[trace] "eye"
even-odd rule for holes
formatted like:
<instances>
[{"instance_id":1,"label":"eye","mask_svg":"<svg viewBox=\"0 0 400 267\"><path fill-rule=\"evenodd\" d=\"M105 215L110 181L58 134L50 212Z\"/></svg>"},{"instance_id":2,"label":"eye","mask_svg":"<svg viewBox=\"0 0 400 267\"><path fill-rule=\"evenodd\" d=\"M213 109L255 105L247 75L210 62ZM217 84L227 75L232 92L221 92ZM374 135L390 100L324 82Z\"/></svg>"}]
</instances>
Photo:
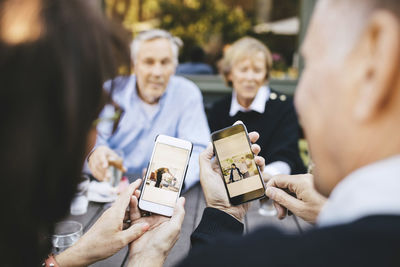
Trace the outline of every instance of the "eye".
<instances>
[{"instance_id":1,"label":"eye","mask_svg":"<svg viewBox=\"0 0 400 267\"><path fill-rule=\"evenodd\" d=\"M144 63L147 65L153 65L154 64L154 60L151 58L146 58L145 60L144 58Z\"/></svg>"},{"instance_id":2,"label":"eye","mask_svg":"<svg viewBox=\"0 0 400 267\"><path fill-rule=\"evenodd\" d=\"M173 61L169 58L165 58L167 59L163 59L161 62L162 65L167 65L171 63Z\"/></svg>"}]
</instances>

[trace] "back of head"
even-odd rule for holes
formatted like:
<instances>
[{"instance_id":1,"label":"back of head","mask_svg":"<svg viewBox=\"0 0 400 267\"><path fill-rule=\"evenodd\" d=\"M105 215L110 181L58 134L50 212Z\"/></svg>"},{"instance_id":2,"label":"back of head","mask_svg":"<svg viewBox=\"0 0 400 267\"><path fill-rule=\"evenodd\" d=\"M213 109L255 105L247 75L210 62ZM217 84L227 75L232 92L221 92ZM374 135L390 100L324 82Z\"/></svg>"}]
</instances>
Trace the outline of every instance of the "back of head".
<instances>
[{"instance_id":1,"label":"back of head","mask_svg":"<svg viewBox=\"0 0 400 267\"><path fill-rule=\"evenodd\" d=\"M301 51L307 63L296 91L295 98L296 107L313 157L316 188L327 197L340 181L356 170L372 163L400 154L400 139L398 139L400 110L400 2L396 0L326 0L318 2Z\"/></svg>"},{"instance_id":2,"label":"back of head","mask_svg":"<svg viewBox=\"0 0 400 267\"><path fill-rule=\"evenodd\" d=\"M93 121L101 110L103 97L102 83L106 80L114 76L117 65L114 59L123 54L129 59L129 48L108 23L103 20L98 12L82 0L36 0L14 1L10 0L1 2L0 9L0 78L2 85L0 89L2 137L0 141L1 152L0 157L2 174L0 200L3 217L0 224L1 236L2 266L34 266L49 253L50 237L54 223L66 215L77 184L85 156L87 139ZM118 45L120 54L113 53Z\"/></svg>"}]
</instances>

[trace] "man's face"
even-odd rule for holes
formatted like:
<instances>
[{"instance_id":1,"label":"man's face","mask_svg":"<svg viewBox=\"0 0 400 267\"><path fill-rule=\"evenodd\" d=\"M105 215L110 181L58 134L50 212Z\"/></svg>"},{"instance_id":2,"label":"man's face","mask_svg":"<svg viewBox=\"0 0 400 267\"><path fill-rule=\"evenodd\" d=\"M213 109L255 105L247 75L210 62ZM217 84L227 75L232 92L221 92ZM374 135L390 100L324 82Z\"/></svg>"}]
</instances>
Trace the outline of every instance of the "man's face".
<instances>
[{"instance_id":1,"label":"man's face","mask_svg":"<svg viewBox=\"0 0 400 267\"><path fill-rule=\"evenodd\" d=\"M143 42L140 46L136 56L136 59L134 63L134 70L137 80L138 92L142 100L150 104L157 103L166 89L169 79L175 71L175 63L171 44L168 40L161 38Z\"/></svg>"},{"instance_id":2,"label":"man's face","mask_svg":"<svg viewBox=\"0 0 400 267\"><path fill-rule=\"evenodd\" d=\"M315 164L315 185L322 194L329 195L334 186L343 178L346 161L351 161L352 148L355 135L351 119L352 105L355 97L351 88L357 87L352 76L353 72L349 69L350 65L348 58L349 51L352 47L351 42L351 37L347 36L348 32L345 25L347 21L341 22L337 18L339 10L334 10L331 1L320 1L316 8L302 51L306 62L306 66L296 91L295 100L296 108L310 148L311 157Z\"/></svg>"}]
</instances>

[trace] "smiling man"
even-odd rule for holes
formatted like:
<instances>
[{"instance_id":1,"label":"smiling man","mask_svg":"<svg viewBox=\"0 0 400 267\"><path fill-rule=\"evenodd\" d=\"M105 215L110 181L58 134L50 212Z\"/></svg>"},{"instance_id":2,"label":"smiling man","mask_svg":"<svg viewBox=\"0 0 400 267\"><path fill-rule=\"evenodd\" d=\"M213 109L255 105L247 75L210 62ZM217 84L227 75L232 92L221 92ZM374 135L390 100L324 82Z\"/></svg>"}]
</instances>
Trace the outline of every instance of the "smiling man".
<instances>
[{"instance_id":1,"label":"smiling man","mask_svg":"<svg viewBox=\"0 0 400 267\"><path fill-rule=\"evenodd\" d=\"M98 133L96 148L88 159L90 169L95 177L100 180L106 179L110 174L107 170L109 160L116 156L113 150L122 150L124 155L124 164L127 168L127 172L139 174L146 168L150 158L156 136L162 134L184 139L193 142L193 151L185 182L186 190L199 180L198 155L205 148L209 138L209 130L204 110L201 92L195 84L185 78L173 76L178 62L178 54L182 41L178 38L163 30L155 29L138 34L132 43L131 50L134 74L126 79L121 78L123 86L118 85L113 94L113 100L123 111L121 118L117 127L113 127L113 131L108 127L98 127Z\"/></svg>"}]
</instances>

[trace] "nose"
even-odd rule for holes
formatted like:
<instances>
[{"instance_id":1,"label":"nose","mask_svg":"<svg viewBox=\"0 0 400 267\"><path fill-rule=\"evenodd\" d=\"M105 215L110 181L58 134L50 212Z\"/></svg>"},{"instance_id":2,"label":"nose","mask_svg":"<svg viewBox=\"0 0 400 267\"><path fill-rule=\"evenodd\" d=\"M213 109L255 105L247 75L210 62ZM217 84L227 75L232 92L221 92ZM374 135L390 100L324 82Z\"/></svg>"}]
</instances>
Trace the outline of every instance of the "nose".
<instances>
[{"instance_id":1,"label":"nose","mask_svg":"<svg viewBox=\"0 0 400 267\"><path fill-rule=\"evenodd\" d=\"M159 63L157 63L153 65L152 70L152 74L153 76L157 76L157 77L162 75L163 70L162 69L162 65Z\"/></svg>"},{"instance_id":2,"label":"nose","mask_svg":"<svg viewBox=\"0 0 400 267\"><path fill-rule=\"evenodd\" d=\"M252 70L250 69L245 72L245 76L246 80L249 80L250 81L255 79L255 72Z\"/></svg>"}]
</instances>

